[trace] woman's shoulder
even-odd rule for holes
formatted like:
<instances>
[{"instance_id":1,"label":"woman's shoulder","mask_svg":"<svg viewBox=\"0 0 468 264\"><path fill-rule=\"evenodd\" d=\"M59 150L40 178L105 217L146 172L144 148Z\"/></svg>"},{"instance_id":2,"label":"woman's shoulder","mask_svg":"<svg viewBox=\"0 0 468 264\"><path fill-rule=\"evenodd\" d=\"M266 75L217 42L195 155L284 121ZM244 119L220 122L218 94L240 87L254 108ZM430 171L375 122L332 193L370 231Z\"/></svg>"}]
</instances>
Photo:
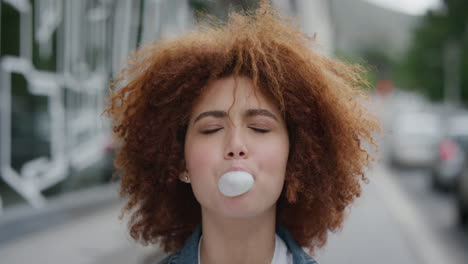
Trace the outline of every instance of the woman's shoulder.
<instances>
[{"instance_id":1,"label":"woman's shoulder","mask_svg":"<svg viewBox=\"0 0 468 264\"><path fill-rule=\"evenodd\" d=\"M188 263L192 263L197 260L198 254L198 245L201 235L201 223L195 229L191 236L186 240L182 248L181 248L162 259L152 264L176 264L177 262Z\"/></svg>"},{"instance_id":2,"label":"woman's shoulder","mask_svg":"<svg viewBox=\"0 0 468 264\"><path fill-rule=\"evenodd\" d=\"M178 251L176 252L171 254L167 256L162 259L158 260L152 264L174 264L177 259L179 255L180 251Z\"/></svg>"},{"instance_id":3,"label":"woman's shoulder","mask_svg":"<svg viewBox=\"0 0 468 264\"><path fill-rule=\"evenodd\" d=\"M289 258L290 263L299 264L317 264L317 263L309 254L305 252L303 248L299 245L296 242L285 226L278 224L277 227L276 231L277 235L281 238L286 245L291 256L291 258ZM291 260L292 257L292 262Z\"/></svg>"}]
</instances>

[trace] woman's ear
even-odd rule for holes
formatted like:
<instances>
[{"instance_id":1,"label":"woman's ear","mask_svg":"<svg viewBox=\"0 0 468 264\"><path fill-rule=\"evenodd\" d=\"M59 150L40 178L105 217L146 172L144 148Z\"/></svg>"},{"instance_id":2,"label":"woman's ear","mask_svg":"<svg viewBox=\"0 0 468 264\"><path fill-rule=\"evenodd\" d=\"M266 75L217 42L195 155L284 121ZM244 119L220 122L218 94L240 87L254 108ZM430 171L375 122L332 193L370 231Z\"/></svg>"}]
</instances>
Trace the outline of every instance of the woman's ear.
<instances>
[{"instance_id":1,"label":"woman's ear","mask_svg":"<svg viewBox=\"0 0 468 264\"><path fill-rule=\"evenodd\" d=\"M188 173L186 170L179 175L179 179L183 182L188 183L190 183L190 178Z\"/></svg>"}]
</instances>

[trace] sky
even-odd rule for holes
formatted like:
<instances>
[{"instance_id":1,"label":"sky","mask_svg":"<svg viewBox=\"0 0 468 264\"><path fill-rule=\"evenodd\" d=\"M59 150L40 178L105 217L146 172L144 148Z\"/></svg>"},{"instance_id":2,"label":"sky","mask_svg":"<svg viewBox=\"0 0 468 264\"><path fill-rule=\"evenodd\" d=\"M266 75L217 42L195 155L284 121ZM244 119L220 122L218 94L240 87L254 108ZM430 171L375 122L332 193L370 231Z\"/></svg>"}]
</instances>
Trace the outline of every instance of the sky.
<instances>
[{"instance_id":1,"label":"sky","mask_svg":"<svg viewBox=\"0 0 468 264\"><path fill-rule=\"evenodd\" d=\"M367 2L371 2L384 7L396 10L402 12L414 15L423 15L429 9L436 8L442 4L442 0L366 0Z\"/></svg>"}]
</instances>

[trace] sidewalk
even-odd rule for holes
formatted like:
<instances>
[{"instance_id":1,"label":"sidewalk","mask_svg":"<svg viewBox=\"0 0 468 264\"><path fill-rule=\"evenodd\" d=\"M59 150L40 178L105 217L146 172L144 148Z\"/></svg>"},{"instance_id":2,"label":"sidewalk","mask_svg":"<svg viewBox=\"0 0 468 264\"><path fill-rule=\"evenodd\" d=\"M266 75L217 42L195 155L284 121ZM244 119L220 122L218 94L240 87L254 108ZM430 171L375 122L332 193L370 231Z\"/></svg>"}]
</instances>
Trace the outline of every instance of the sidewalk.
<instances>
[{"instance_id":1,"label":"sidewalk","mask_svg":"<svg viewBox=\"0 0 468 264\"><path fill-rule=\"evenodd\" d=\"M152 260L162 257L162 253L157 246L145 247L135 243L128 235L125 221L120 221L118 217L120 213L121 204L117 198L116 191L108 187L105 187L81 194L88 196L86 200L95 199L99 205L85 203L80 207L72 202L79 193L66 198L67 201L60 201L62 209L46 209L50 214L50 226L43 226L43 230L30 232L18 238L0 243L1 264L43 263L52 264L56 263L83 264L113 263L117 264L140 263L148 263ZM47 221L47 217L41 213L37 213L39 217L33 217L28 222L20 219L20 223L32 226L37 218L42 222ZM7 225L2 225L0 229L0 233L5 234ZM56 221L57 217L66 221ZM13 224L9 223L10 228L13 228Z\"/></svg>"},{"instance_id":2,"label":"sidewalk","mask_svg":"<svg viewBox=\"0 0 468 264\"><path fill-rule=\"evenodd\" d=\"M383 177L389 177L380 170L375 170L367 175L371 183L363 186L363 193L350 208L349 214L346 218L342 230L334 234L330 234L328 242L324 248L317 251L317 255L316 260L320 263L330 264L347 263L365 263L392 264L396 263L403 264L427 264L418 260L418 256L414 251L411 243L402 231L402 227L398 224L392 211L390 211L386 202L386 198L381 196L388 194L381 192L381 188L387 188L386 183L384 187Z\"/></svg>"},{"instance_id":3,"label":"sidewalk","mask_svg":"<svg viewBox=\"0 0 468 264\"><path fill-rule=\"evenodd\" d=\"M328 243L324 248L317 251L316 259L321 264L361 263L398 264L432 264L441 259L445 259L444 263L451 263L440 254L440 248L417 213L417 208L411 207L411 202L406 200L399 187L392 182L392 176L384 169L378 168L369 174L370 184L364 186L363 194L352 207L341 232L331 234ZM92 210L84 208L71 210L67 213L61 213L67 221L57 224L53 222L51 227L0 244L1 264L41 263L98 264L105 263L122 264L126 263L145 264L163 256L157 246L144 247L137 244L129 237L125 221L118 220L121 204L117 199L116 187L103 190L95 190L93 194L88 194L90 202L107 195L106 199L101 198L101 202ZM51 213L49 222L57 217ZM70 201L77 200L75 195ZM88 203L88 208L94 203ZM0 233L6 232L0 228Z\"/></svg>"},{"instance_id":4,"label":"sidewalk","mask_svg":"<svg viewBox=\"0 0 468 264\"><path fill-rule=\"evenodd\" d=\"M385 166L377 165L372 172L368 173L370 183L364 186L362 196L352 205L350 213L346 220L342 231L331 235L327 244L323 249L319 250L316 258L319 263L331 264L346 263L413 264L430 264L443 263L447 264L455 262L445 252L440 238L436 236L422 216L418 207L407 196L396 183L390 171Z\"/></svg>"}]
</instances>

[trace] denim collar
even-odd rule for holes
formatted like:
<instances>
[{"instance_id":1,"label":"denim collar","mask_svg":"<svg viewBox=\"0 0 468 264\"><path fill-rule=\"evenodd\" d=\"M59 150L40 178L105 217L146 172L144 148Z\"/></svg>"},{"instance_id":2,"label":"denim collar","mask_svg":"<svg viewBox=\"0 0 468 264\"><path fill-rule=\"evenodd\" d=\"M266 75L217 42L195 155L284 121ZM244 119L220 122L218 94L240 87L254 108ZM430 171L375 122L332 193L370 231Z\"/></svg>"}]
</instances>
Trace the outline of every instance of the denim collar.
<instances>
[{"instance_id":1,"label":"denim collar","mask_svg":"<svg viewBox=\"0 0 468 264\"><path fill-rule=\"evenodd\" d=\"M186 241L183 247L175 253L167 257L158 263L179 264L198 264L198 245L202 232L201 224L199 224L191 235ZM291 235L286 228L281 225L277 224L276 228L276 232L278 235L285 243L292 255L294 264L317 264L317 262L302 249L294 240Z\"/></svg>"}]
</instances>

